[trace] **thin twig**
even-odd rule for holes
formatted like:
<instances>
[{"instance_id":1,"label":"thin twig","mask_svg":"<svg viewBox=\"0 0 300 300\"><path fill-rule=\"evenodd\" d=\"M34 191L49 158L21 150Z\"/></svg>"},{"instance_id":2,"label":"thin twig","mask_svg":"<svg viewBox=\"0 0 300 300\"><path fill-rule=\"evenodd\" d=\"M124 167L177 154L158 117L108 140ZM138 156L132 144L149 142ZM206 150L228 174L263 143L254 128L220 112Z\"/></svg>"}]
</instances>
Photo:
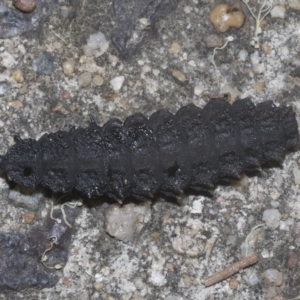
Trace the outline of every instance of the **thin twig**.
<instances>
[{"instance_id":1,"label":"thin twig","mask_svg":"<svg viewBox=\"0 0 300 300\"><path fill-rule=\"evenodd\" d=\"M203 280L204 285L207 287L222 281L227 278L245 268L256 263L258 260L258 255L255 253L252 254L243 258L239 261L227 267L222 270L215 273L207 277Z\"/></svg>"}]
</instances>

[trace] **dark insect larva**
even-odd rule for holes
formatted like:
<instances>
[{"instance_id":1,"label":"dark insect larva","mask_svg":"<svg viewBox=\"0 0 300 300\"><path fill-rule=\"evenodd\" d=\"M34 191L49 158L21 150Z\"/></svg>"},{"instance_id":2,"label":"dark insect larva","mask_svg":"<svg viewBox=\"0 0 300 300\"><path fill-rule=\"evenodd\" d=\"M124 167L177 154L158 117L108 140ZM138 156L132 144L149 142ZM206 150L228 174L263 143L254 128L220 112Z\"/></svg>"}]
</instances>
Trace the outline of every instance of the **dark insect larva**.
<instances>
[{"instance_id":1,"label":"dark insect larva","mask_svg":"<svg viewBox=\"0 0 300 300\"><path fill-rule=\"evenodd\" d=\"M268 100L255 106L250 99L237 100L231 105L223 99L213 99L202 109L191 104L181 108L175 115L165 110L158 111L148 119L139 113L127 118L124 123L117 119L112 119L100 128L91 117L91 125L86 128L72 128L69 132L61 131L44 135L38 140L17 138L17 143L9 149L6 155L1 157L0 168L7 173L8 179L26 187L34 188L40 184L54 192L67 192L74 189L90 197L106 194L115 199L122 199L130 195L140 200L151 199L155 194L160 193L174 198L188 188L196 191L211 190L218 181L227 181L238 178L244 171L252 171L261 166L281 164L286 151L295 150L299 143L298 127L292 107L282 106L278 107Z\"/></svg>"}]
</instances>

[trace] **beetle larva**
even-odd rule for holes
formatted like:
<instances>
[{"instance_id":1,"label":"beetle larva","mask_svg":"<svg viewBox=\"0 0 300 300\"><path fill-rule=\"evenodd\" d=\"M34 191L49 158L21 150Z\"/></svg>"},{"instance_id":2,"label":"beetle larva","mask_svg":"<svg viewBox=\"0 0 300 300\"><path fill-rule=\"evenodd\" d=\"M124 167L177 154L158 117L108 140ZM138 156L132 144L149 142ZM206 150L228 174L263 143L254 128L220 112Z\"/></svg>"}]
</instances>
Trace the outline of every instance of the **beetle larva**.
<instances>
[{"instance_id":1,"label":"beetle larva","mask_svg":"<svg viewBox=\"0 0 300 300\"><path fill-rule=\"evenodd\" d=\"M89 197L107 195L118 200L130 196L140 200L152 199L158 192L174 198L188 188L197 191L210 190L220 181L228 181L232 179L238 179L243 172L252 171L261 166L281 164L286 151L295 150L299 143L298 127L293 109L286 106L277 107L270 100L255 106L250 99L239 99L231 105L223 99L213 99L202 109L192 104L182 107L175 115L165 110L156 111L149 119L138 113L127 118L124 123L117 119L112 119L101 128L92 120L88 128L72 128L69 132L61 131L44 135L38 140L17 138L17 143L8 150L7 154L1 157L1 169L6 172L9 179L22 186L33 188L39 185L49 188L52 192L67 192L74 189Z\"/></svg>"}]
</instances>

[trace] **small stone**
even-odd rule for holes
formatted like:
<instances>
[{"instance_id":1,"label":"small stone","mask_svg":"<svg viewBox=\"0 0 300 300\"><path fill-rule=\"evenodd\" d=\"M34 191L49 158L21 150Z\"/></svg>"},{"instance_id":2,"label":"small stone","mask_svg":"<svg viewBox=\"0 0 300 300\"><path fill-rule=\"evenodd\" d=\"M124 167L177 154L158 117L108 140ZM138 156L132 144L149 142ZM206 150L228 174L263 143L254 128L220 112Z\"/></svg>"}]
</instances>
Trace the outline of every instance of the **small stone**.
<instances>
[{"instance_id":1,"label":"small stone","mask_svg":"<svg viewBox=\"0 0 300 300\"><path fill-rule=\"evenodd\" d=\"M241 50L238 54L239 60L242 61L246 61L246 60L248 56L248 52L245 50Z\"/></svg>"},{"instance_id":2,"label":"small stone","mask_svg":"<svg viewBox=\"0 0 300 300\"><path fill-rule=\"evenodd\" d=\"M186 274L183 274L182 279L181 277L181 281L184 287L190 287L191 285L191 281L192 283L191 277Z\"/></svg>"},{"instance_id":3,"label":"small stone","mask_svg":"<svg viewBox=\"0 0 300 300\"><path fill-rule=\"evenodd\" d=\"M60 91L60 98L64 100L69 99L71 96L69 92L63 89Z\"/></svg>"},{"instance_id":4,"label":"small stone","mask_svg":"<svg viewBox=\"0 0 300 300\"><path fill-rule=\"evenodd\" d=\"M17 62L14 58L13 55L11 55L8 51L4 51L6 52L0 53L0 59L1 65L8 69L11 69L15 64L16 66ZM1 10L1 5L0 8Z\"/></svg>"},{"instance_id":5,"label":"small stone","mask_svg":"<svg viewBox=\"0 0 300 300\"><path fill-rule=\"evenodd\" d=\"M74 73L75 65L75 61L73 59L69 59L63 62L63 71L66 76L70 76Z\"/></svg>"},{"instance_id":6,"label":"small stone","mask_svg":"<svg viewBox=\"0 0 300 300\"><path fill-rule=\"evenodd\" d=\"M201 214L203 209L203 205L205 198L200 196L201 197L198 197L194 200L192 205L190 209L190 212L193 214Z\"/></svg>"},{"instance_id":7,"label":"small stone","mask_svg":"<svg viewBox=\"0 0 300 300\"><path fill-rule=\"evenodd\" d=\"M36 5L36 0L13 0L13 5L19 10L26 13L30 13L31 12L35 9Z\"/></svg>"},{"instance_id":8,"label":"small stone","mask_svg":"<svg viewBox=\"0 0 300 300\"><path fill-rule=\"evenodd\" d=\"M299 261L299 255L298 251L294 250L290 250L288 253L287 260L287 267L290 268L295 268L297 265Z\"/></svg>"},{"instance_id":9,"label":"small stone","mask_svg":"<svg viewBox=\"0 0 300 300\"><path fill-rule=\"evenodd\" d=\"M257 82L255 84L255 90L258 92L262 92L262 91L265 87L265 82L261 81Z\"/></svg>"},{"instance_id":10,"label":"small stone","mask_svg":"<svg viewBox=\"0 0 300 300\"><path fill-rule=\"evenodd\" d=\"M28 224L32 223L35 217L35 213L33 212L25 212L23 215L24 222Z\"/></svg>"},{"instance_id":11,"label":"small stone","mask_svg":"<svg viewBox=\"0 0 300 300\"><path fill-rule=\"evenodd\" d=\"M265 221L267 226L272 229L275 229L279 227L280 223L281 215L278 209L268 209L263 212L263 221Z\"/></svg>"},{"instance_id":12,"label":"small stone","mask_svg":"<svg viewBox=\"0 0 300 300\"><path fill-rule=\"evenodd\" d=\"M229 287L232 289L237 289L238 287L239 282L238 281L236 278L231 278L229 281Z\"/></svg>"},{"instance_id":13,"label":"small stone","mask_svg":"<svg viewBox=\"0 0 300 300\"><path fill-rule=\"evenodd\" d=\"M22 85L20 89L19 90L19 94L23 95L28 93L29 91L28 87L26 85Z\"/></svg>"},{"instance_id":14,"label":"small stone","mask_svg":"<svg viewBox=\"0 0 300 300\"><path fill-rule=\"evenodd\" d=\"M230 95L230 98L228 99L230 103L235 99L239 98L239 97L241 94L239 90L238 91L237 87L232 86L228 84L226 84L221 87L220 93L226 95Z\"/></svg>"},{"instance_id":15,"label":"small stone","mask_svg":"<svg viewBox=\"0 0 300 300\"><path fill-rule=\"evenodd\" d=\"M101 32L96 32L98 33L91 34L88 39L87 42L87 43L83 48L84 52L86 56L93 56L98 57L102 55L107 51L109 47L109 43L106 38L104 34Z\"/></svg>"},{"instance_id":16,"label":"small stone","mask_svg":"<svg viewBox=\"0 0 300 300\"><path fill-rule=\"evenodd\" d=\"M65 19L66 19L71 16L72 12L72 7L70 6L62 6L60 9L60 15Z\"/></svg>"},{"instance_id":17,"label":"small stone","mask_svg":"<svg viewBox=\"0 0 300 300\"><path fill-rule=\"evenodd\" d=\"M287 57L289 54L289 48L285 46L284 45L281 49L281 51L280 51L282 56L285 57Z\"/></svg>"},{"instance_id":18,"label":"small stone","mask_svg":"<svg viewBox=\"0 0 300 300\"><path fill-rule=\"evenodd\" d=\"M296 0L288 0L289 6L291 8L296 10L300 10L300 1Z\"/></svg>"},{"instance_id":19,"label":"small stone","mask_svg":"<svg viewBox=\"0 0 300 300\"><path fill-rule=\"evenodd\" d=\"M151 212L150 203L146 203L141 205L129 204L125 205L121 207L116 204L110 206L106 213L105 219L105 223L106 232L112 236L120 240L128 242L133 240L136 234L140 232L146 223L150 221Z\"/></svg>"},{"instance_id":20,"label":"small stone","mask_svg":"<svg viewBox=\"0 0 300 300\"><path fill-rule=\"evenodd\" d=\"M300 183L300 170L297 166L297 169L296 166L293 170L294 180L295 184L299 185Z\"/></svg>"},{"instance_id":21,"label":"small stone","mask_svg":"<svg viewBox=\"0 0 300 300\"><path fill-rule=\"evenodd\" d=\"M53 73L54 69L54 64L55 56L51 53L45 51L45 52L40 53L37 59L33 61L32 66L33 70L38 73L45 75L50 75Z\"/></svg>"},{"instance_id":22,"label":"small stone","mask_svg":"<svg viewBox=\"0 0 300 300\"><path fill-rule=\"evenodd\" d=\"M93 78L92 82L97 86L99 86L103 85L104 81L103 77L99 75L95 75Z\"/></svg>"},{"instance_id":23,"label":"small stone","mask_svg":"<svg viewBox=\"0 0 300 300\"><path fill-rule=\"evenodd\" d=\"M215 7L210 14L210 20L214 27L218 32L226 32L230 27L239 28L244 24L244 21L245 17L243 12L235 7L236 8L231 8L229 5L225 4L220 4Z\"/></svg>"},{"instance_id":24,"label":"small stone","mask_svg":"<svg viewBox=\"0 0 300 300\"><path fill-rule=\"evenodd\" d=\"M41 194L29 195L21 194L19 191L15 190L10 190L8 195L8 199L11 200L12 204L16 205L17 206L21 206L31 210L32 211L36 210L37 209L42 197L42 195Z\"/></svg>"},{"instance_id":25,"label":"small stone","mask_svg":"<svg viewBox=\"0 0 300 300\"><path fill-rule=\"evenodd\" d=\"M103 289L104 285L104 284L99 282L95 282L93 285L95 290L100 291Z\"/></svg>"},{"instance_id":26,"label":"small stone","mask_svg":"<svg viewBox=\"0 0 300 300\"><path fill-rule=\"evenodd\" d=\"M59 103L50 111L55 112L59 112L63 114L67 114L68 112L63 106L61 103Z\"/></svg>"},{"instance_id":27,"label":"small stone","mask_svg":"<svg viewBox=\"0 0 300 300\"><path fill-rule=\"evenodd\" d=\"M210 34L206 36L204 40L207 47L210 48L214 48L223 46L224 42L222 37L216 34Z\"/></svg>"},{"instance_id":28,"label":"small stone","mask_svg":"<svg viewBox=\"0 0 300 300\"><path fill-rule=\"evenodd\" d=\"M62 277L62 282L65 286L70 287L72 284L70 280L66 277L64 277L63 279Z\"/></svg>"},{"instance_id":29,"label":"small stone","mask_svg":"<svg viewBox=\"0 0 300 300\"><path fill-rule=\"evenodd\" d=\"M125 78L124 76L118 76L116 77L111 80L110 79L110 83L114 91L119 91L121 88L124 82Z\"/></svg>"},{"instance_id":30,"label":"small stone","mask_svg":"<svg viewBox=\"0 0 300 300\"><path fill-rule=\"evenodd\" d=\"M2 96L8 93L10 89L10 84L6 81L0 81L0 96Z\"/></svg>"},{"instance_id":31,"label":"small stone","mask_svg":"<svg viewBox=\"0 0 300 300\"><path fill-rule=\"evenodd\" d=\"M190 14L192 10L193 9L189 6L185 6L184 8L184 12L187 14Z\"/></svg>"},{"instance_id":32,"label":"small stone","mask_svg":"<svg viewBox=\"0 0 300 300\"><path fill-rule=\"evenodd\" d=\"M184 84L188 83L188 79L185 74L178 70L173 70L172 72L172 76L174 77L177 82Z\"/></svg>"},{"instance_id":33,"label":"small stone","mask_svg":"<svg viewBox=\"0 0 300 300\"><path fill-rule=\"evenodd\" d=\"M203 91L202 86L198 85L197 84L194 88L194 95L199 96L203 93Z\"/></svg>"},{"instance_id":34,"label":"small stone","mask_svg":"<svg viewBox=\"0 0 300 300\"><path fill-rule=\"evenodd\" d=\"M271 49L270 45L267 43L263 43L262 46L262 50L266 55L267 53L267 55L271 53L272 50Z\"/></svg>"},{"instance_id":35,"label":"small stone","mask_svg":"<svg viewBox=\"0 0 300 300\"><path fill-rule=\"evenodd\" d=\"M155 77L156 75L156 78L159 74L161 72L157 69L153 69L152 71Z\"/></svg>"},{"instance_id":36,"label":"small stone","mask_svg":"<svg viewBox=\"0 0 300 300\"><path fill-rule=\"evenodd\" d=\"M265 283L268 285L278 286L282 285L283 281L283 277L282 273L275 269L269 269L260 275L265 279Z\"/></svg>"},{"instance_id":37,"label":"small stone","mask_svg":"<svg viewBox=\"0 0 300 300\"><path fill-rule=\"evenodd\" d=\"M264 63L260 63L254 68L254 72L257 74L261 74L264 73L265 69L265 67Z\"/></svg>"},{"instance_id":38,"label":"small stone","mask_svg":"<svg viewBox=\"0 0 300 300\"><path fill-rule=\"evenodd\" d=\"M284 300L281 296L277 295L270 300Z\"/></svg>"},{"instance_id":39,"label":"small stone","mask_svg":"<svg viewBox=\"0 0 300 300\"><path fill-rule=\"evenodd\" d=\"M22 71L19 69L18 69L14 71L12 75L14 80L18 83L22 83L24 81L24 77Z\"/></svg>"},{"instance_id":40,"label":"small stone","mask_svg":"<svg viewBox=\"0 0 300 300\"><path fill-rule=\"evenodd\" d=\"M22 107L23 106L21 102L18 100L14 100L16 101L11 102L11 106L15 109L17 110L18 109Z\"/></svg>"},{"instance_id":41,"label":"small stone","mask_svg":"<svg viewBox=\"0 0 300 300\"><path fill-rule=\"evenodd\" d=\"M272 9L270 13L271 17L274 18L280 18L284 19L285 18L286 10L284 6L279 5L275 5Z\"/></svg>"},{"instance_id":42,"label":"small stone","mask_svg":"<svg viewBox=\"0 0 300 300\"><path fill-rule=\"evenodd\" d=\"M168 50L169 53L173 55L177 56L180 51L180 47L181 48L179 44L177 42L173 42Z\"/></svg>"},{"instance_id":43,"label":"small stone","mask_svg":"<svg viewBox=\"0 0 300 300\"><path fill-rule=\"evenodd\" d=\"M26 79L29 81L31 81L35 78L33 73L29 73L26 75Z\"/></svg>"},{"instance_id":44,"label":"small stone","mask_svg":"<svg viewBox=\"0 0 300 300\"><path fill-rule=\"evenodd\" d=\"M82 73L82 74L78 76L78 82L80 86L84 87L88 86L91 82L92 78L92 76L90 72L86 72Z\"/></svg>"},{"instance_id":45,"label":"small stone","mask_svg":"<svg viewBox=\"0 0 300 300\"><path fill-rule=\"evenodd\" d=\"M251 268L247 268L249 269L245 269L246 276L244 278L246 281L250 286L254 286L260 283L260 280L255 269Z\"/></svg>"}]
</instances>

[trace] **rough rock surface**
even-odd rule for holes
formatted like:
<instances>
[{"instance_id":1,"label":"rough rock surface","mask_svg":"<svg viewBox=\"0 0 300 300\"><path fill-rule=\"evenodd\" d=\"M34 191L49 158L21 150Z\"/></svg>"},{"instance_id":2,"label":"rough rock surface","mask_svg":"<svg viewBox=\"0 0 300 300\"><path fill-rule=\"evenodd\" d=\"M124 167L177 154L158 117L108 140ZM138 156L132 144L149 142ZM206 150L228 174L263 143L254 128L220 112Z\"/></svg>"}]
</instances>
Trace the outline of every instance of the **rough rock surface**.
<instances>
[{"instance_id":1,"label":"rough rock surface","mask_svg":"<svg viewBox=\"0 0 300 300\"><path fill-rule=\"evenodd\" d=\"M203 108L211 96L218 96L225 90L241 97L251 96L255 104L270 99L277 104L292 105L300 122L300 15L298 10L289 6L289 1L273 1L286 8L284 19L266 16L260 38L260 50L249 45L254 33L254 20L243 3L239 3L246 16L245 24L239 29L232 29L224 34L217 33L209 20L209 13L221 0L180 0L176 10L157 19L151 39L144 39L139 45L139 50L123 60L110 40L119 23L110 1L89 1L67 0L63 1L50 1L44 12L47 16L45 23L31 31L31 16L23 16L16 20L24 21L29 31L0 41L0 150L2 155L13 143L13 136L16 132L22 137L39 138L43 133L88 124L90 111L101 126L112 117L123 119L138 111L148 116L159 109L166 108L174 113L182 106L191 102ZM66 252L61 252L63 269L43 271L40 263L42 247L38 247L38 235L34 235L32 242L38 248L28 256L36 262L37 270L53 274L49 283L32 285L33 278L26 278L20 286L25 289L15 291L1 286L1 299L153 299L293 299L299 295L300 265L297 258L291 263L291 253L296 253L300 246L300 153L288 154L281 168L265 169L256 177L242 177L240 181L216 189L211 196L183 196L180 205L158 200L151 206L151 217L141 230L135 231L132 241L121 241L105 233L106 213L112 202L107 199L99 199L75 209L77 213L67 219L74 228L64 227L67 233L62 238ZM8 235L12 241L16 236L25 237L35 229L46 230L50 212L51 195L44 190L34 192L20 191L0 177L0 220L1 236ZM259 263L234 276L238 282L238 289L233 289L227 280L207 288L201 283L204 277L240 259L245 252L245 241L252 228L263 222L263 213L273 209L279 212L276 226L266 226L254 232L249 240L251 249L259 254ZM99 32L103 33L102 41L110 44L99 47L101 54L86 55L84 51L91 35ZM213 49L207 41L213 34L225 42L230 34L234 38L224 49L216 51L214 59L217 69L211 63ZM50 72L37 72L32 65L44 52L52 58ZM275 286L267 283L261 274L275 268L282 276L282 285ZM0 277L13 274L20 280L25 277L19 276L20 264L3 269L7 264L0 256ZM79 83L78 77L85 72L104 78L100 86L91 81L86 86ZM64 72L63 63L69 59L74 60L74 71L67 76ZM34 197L30 207L9 198L19 199L31 193ZM49 251L46 262L57 263L59 253ZM17 69L22 71L24 82L17 82L12 76ZM174 70L180 71L187 79L182 82L172 76ZM35 212L33 222L27 222L24 213ZM0 4L14 10L10 0L4 0ZM258 11L257 1L248 1L254 12ZM114 78L122 78L122 84L110 84ZM11 14L13 21L21 15ZM74 209L66 207L68 215ZM21 195L10 194L12 189ZM37 7L32 14L40 12ZM5 12L1 6L0 15ZM48 260L55 253L54 259Z\"/></svg>"}]
</instances>

